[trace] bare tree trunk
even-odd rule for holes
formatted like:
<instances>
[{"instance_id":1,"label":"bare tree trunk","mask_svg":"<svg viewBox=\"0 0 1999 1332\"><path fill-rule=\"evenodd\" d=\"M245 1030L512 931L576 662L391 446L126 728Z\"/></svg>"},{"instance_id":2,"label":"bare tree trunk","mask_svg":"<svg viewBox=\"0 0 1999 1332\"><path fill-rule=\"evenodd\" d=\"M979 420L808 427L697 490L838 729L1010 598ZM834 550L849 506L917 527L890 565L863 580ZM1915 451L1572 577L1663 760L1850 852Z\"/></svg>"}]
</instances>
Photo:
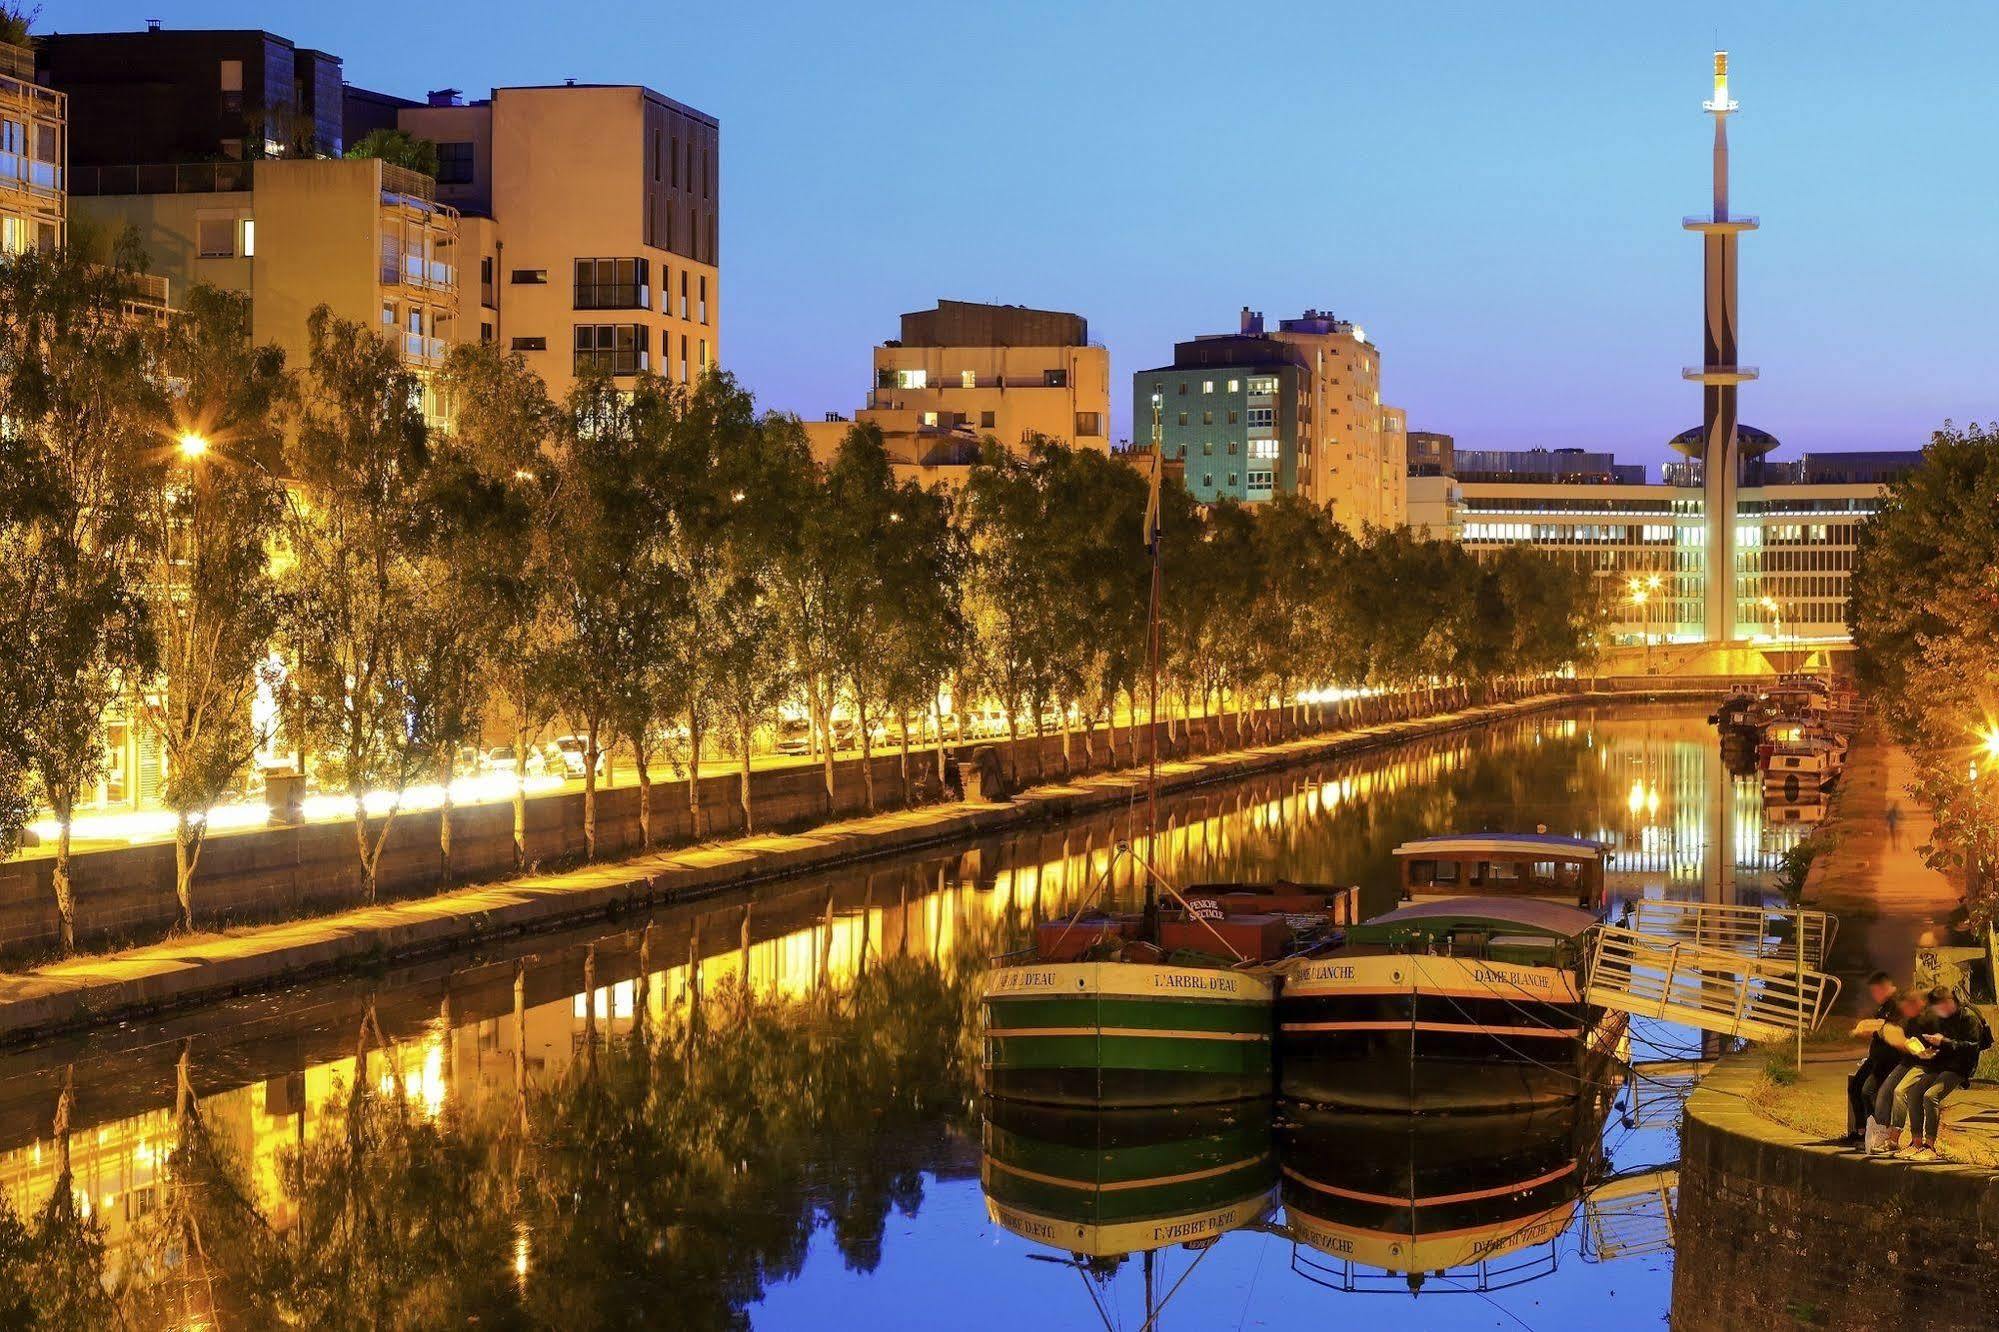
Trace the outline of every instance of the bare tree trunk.
<instances>
[{"instance_id":1,"label":"bare tree trunk","mask_svg":"<svg viewBox=\"0 0 1999 1332\"><path fill-rule=\"evenodd\" d=\"M639 791L638 811L642 849L649 850L653 843L652 824L652 782L650 774L650 757L649 748L641 739L634 739L634 752Z\"/></svg>"},{"instance_id":2,"label":"bare tree trunk","mask_svg":"<svg viewBox=\"0 0 1999 1332\"><path fill-rule=\"evenodd\" d=\"M513 829L514 863L517 870L525 869L528 863L526 842L527 830L527 805L525 782L527 776L528 734L525 728L516 728L513 750L515 757L515 785L513 797Z\"/></svg>"},{"instance_id":3,"label":"bare tree trunk","mask_svg":"<svg viewBox=\"0 0 1999 1332\"><path fill-rule=\"evenodd\" d=\"M596 774L598 754L598 722L593 718L588 724L586 732L584 789L584 811L583 820L586 845L586 859L595 861L597 853L596 803Z\"/></svg>"},{"instance_id":4,"label":"bare tree trunk","mask_svg":"<svg viewBox=\"0 0 1999 1332\"><path fill-rule=\"evenodd\" d=\"M932 706L936 727L936 769L940 789L944 786L947 774L946 769L947 760L944 732L944 716L940 699L933 698Z\"/></svg>"},{"instance_id":5,"label":"bare tree trunk","mask_svg":"<svg viewBox=\"0 0 1999 1332\"><path fill-rule=\"evenodd\" d=\"M442 798L439 808L439 863L441 884L449 885L453 879L453 842L452 757L447 754L441 761L441 777Z\"/></svg>"},{"instance_id":6,"label":"bare tree trunk","mask_svg":"<svg viewBox=\"0 0 1999 1332\"><path fill-rule=\"evenodd\" d=\"M872 747L871 724L866 707L861 704L857 694L856 709L861 746L861 761L866 810L872 813L876 811L876 802Z\"/></svg>"},{"instance_id":7,"label":"bare tree trunk","mask_svg":"<svg viewBox=\"0 0 1999 1332\"><path fill-rule=\"evenodd\" d=\"M741 761L740 774L740 803L743 814L743 830L746 835L754 831L751 786L752 762L751 753L753 729L745 720L739 718L738 723Z\"/></svg>"},{"instance_id":8,"label":"bare tree trunk","mask_svg":"<svg viewBox=\"0 0 1999 1332\"><path fill-rule=\"evenodd\" d=\"M826 801L826 813L831 816L836 807L836 780L834 750L832 741L831 692L830 684L824 688L813 686L810 691L817 717L809 721L808 730L816 723L819 730L823 760L823 779Z\"/></svg>"},{"instance_id":9,"label":"bare tree trunk","mask_svg":"<svg viewBox=\"0 0 1999 1332\"><path fill-rule=\"evenodd\" d=\"M360 871L362 895L364 902L372 905L376 899L376 870L378 862L371 856L367 831L367 814L362 801L362 793L350 788L350 793L355 802L353 820L357 854Z\"/></svg>"},{"instance_id":10,"label":"bare tree trunk","mask_svg":"<svg viewBox=\"0 0 1999 1332\"><path fill-rule=\"evenodd\" d=\"M58 908L61 951L66 955L75 952L76 916L75 893L70 871L72 826L74 814L75 792L73 787L65 783L51 787L50 794L58 826L57 848L52 873L52 884Z\"/></svg>"},{"instance_id":11,"label":"bare tree trunk","mask_svg":"<svg viewBox=\"0 0 1999 1332\"><path fill-rule=\"evenodd\" d=\"M176 820L175 835L176 867L176 895L180 910L180 929L192 931L192 880L204 842L206 823L195 824L183 815Z\"/></svg>"},{"instance_id":12,"label":"bare tree trunk","mask_svg":"<svg viewBox=\"0 0 1999 1332\"><path fill-rule=\"evenodd\" d=\"M691 749L688 782L688 803L690 818L690 835L695 840L699 840L703 834L703 825L700 788L700 768L702 752L702 731L700 708L692 705L689 710L689 733Z\"/></svg>"},{"instance_id":13,"label":"bare tree trunk","mask_svg":"<svg viewBox=\"0 0 1999 1332\"><path fill-rule=\"evenodd\" d=\"M1061 756L1064 778L1073 774L1073 736L1068 702L1064 699L1059 698L1055 701L1060 712L1058 719L1061 737Z\"/></svg>"},{"instance_id":14,"label":"bare tree trunk","mask_svg":"<svg viewBox=\"0 0 1999 1332\"><path fill-rule=\"evenodd\" d=\"M902 805L907 806L911 804L910 767L911 744L908 708L904 706L898 708L898 715L901 745L899 772Z\"/></svg>"}]
</instances>

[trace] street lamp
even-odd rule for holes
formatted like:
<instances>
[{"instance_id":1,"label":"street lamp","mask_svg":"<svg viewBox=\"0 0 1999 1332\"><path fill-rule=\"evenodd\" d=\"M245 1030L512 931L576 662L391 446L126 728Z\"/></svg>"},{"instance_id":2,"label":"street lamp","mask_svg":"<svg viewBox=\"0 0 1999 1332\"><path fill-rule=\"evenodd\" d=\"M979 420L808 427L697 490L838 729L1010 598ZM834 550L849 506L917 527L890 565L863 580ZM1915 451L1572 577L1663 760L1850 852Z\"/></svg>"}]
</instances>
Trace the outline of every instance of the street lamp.
<instances>
[{"instance_id":1,"label":"street lamp","mask_svg":"<svg viewBox=\"0 0 1999 1332\"><path fill-rule=\"evenodd\" d=\"M1761 598L1759 604L1764 610L1770 614L1772 621L1772 638L1780 647L1783 635L1783 627L1780 606L1774 598L1766 595Z\"/></svg>"},{"instance_id":2,"label":"street lamp","mask_svg":"<svg viewBox=\"0 0 1999 1332\"><path fill-rule=\"evenodd\" d=\"M1644 666L1647 677L1651 674L1651 638L1649 622L1649 611L1650 591L1644 581L1634 577L1629 582L1630 601L1638 609L1640 621L1641 639L1644 649Z\"/></svg>"},{"instance_id":3,"label":"street lamp","mask_svg":"<svg viewBox=\"0 0 1999 1332\"><path fill-rule=\"evenodd\" d=\"M210 451L210 442L198 432L189 431L181 434L176 441L176 447L182 459L191 462L199 460Z\"/></svg>"}]
</instances>

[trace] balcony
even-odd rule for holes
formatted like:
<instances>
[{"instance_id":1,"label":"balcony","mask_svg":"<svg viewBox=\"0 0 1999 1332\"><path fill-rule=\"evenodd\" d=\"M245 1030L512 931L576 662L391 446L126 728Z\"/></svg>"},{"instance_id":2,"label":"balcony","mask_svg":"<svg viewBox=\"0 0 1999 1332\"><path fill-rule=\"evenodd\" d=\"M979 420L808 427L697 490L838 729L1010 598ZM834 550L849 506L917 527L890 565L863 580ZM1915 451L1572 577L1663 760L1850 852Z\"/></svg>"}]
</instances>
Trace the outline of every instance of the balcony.
<instances>
[{"instance_id":1,"label":"balcony","mask_svg":"<svg viewBox=\"0 0 1999 1332\"><path fill-rule=\"evenodd\" d=\"M649 370L649 351L642 349L623 348L607 350L576 350L573 354L573 372L579 375L598 373L614 375L631 375Z\"/></svg>"},{"instance_id":2,"label":"balcony","mask_svg":"<svg viewBox=\"0 0 1999 1332\"><path fill-rule=\"evenodd\" d=\"M193 163L129 164L74 168L71 172L70 193L83 196L144 194L222 193L250 191L252 184L254 163L247 160Z\"/></svg>"},{"instance_id":3,"label":"balcony","mask_svg":"<svg viewBox=\"0 0 1999 1332\"><path fill-rule=\"evenodd\" d=\"M577 282L574 288L574 308L581 310L650 310L650 285L642 281L625 282Z\"/></svg>"},{"instance_id":4,"label":"balcony","mask_svg":"<svg viewBox=\"0 0 1999 1332\"><path fill-rule=\"evenodd\" d=\"M1743 366L1692 366L1682 368L1683 379L1709 385L1734 385L1758 379L1759 368Z\"/></svg>"},{"instance_id":5,"label":"balcony","mask_svg":"<svg viewBox=\"0 0 1999 1332\"><path fill-rule=\"evenodd\" d=\"M427 204L436 204L436 181L430 176L383 161L380 165L383 194L392 202L401 199L412 200Z\"/></svg>"},{"instance_id":6,"label":"balcony","mask_svg":"<svg viewBox=\"0 0 1999 1332\"><path fill-rule=\"evenodd\" d=\"M451 291L456 289L456 271L454 265L438 260L424 258L421 254L411 253L398 254L392 251L382 256L379 274L381 283L386 286L401 285L429 291Z\"/></svg>"},{"instance_id":7,"label":"balcony","mask_svg":"<svg viewBox=\"0 0 1999 1332\"><path fill-rule=\"evenodd\" d=\"M448 345L444 339L413 332L403 332L402 336L402 353L405 360L413 364L431 366L442 364Z\"/></svg>"}]
</instances>

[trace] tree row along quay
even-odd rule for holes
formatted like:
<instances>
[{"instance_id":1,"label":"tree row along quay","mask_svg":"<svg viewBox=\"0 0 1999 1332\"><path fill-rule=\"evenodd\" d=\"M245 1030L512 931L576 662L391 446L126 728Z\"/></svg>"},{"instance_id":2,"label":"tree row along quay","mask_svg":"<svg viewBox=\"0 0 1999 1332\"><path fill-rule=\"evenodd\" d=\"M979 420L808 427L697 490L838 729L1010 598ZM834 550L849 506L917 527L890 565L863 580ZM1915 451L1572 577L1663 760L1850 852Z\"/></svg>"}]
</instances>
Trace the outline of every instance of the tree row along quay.
<instances>
[{"instance_id":1,"label":"tree row along quay","mask_svg":"<svg viewBox=\"0 0 1999 1332\"><path fill-rule=\"evenodd\" d=\"M513 932L541 929L619 909L692 898L773 878L992 833L1003 828L1127 804L1138 774L1124 769L1030 790L1008 803L939 805L825 825L796 836L763 836L474 887L224 935L178 940L95 957L78 957L0 979L0 1040L19 1040L351 967L445 951ZM1417 716L1413 698L1365 726L1258 747L1179 759L1165 766L1160 781L1169 790L1306 763L1589 699L1658 697L1651 682L1637 682L1628 694L1593 693L1559 681L1546 692L1525 691L1512 700ZM1714 697L1713 687L1664 695Z\"/></svg>"},{"instance_id":2,"label":"tree row along quay","mask_svg":"<svg viewBox=\"0 0 1999 1332\"><path fill-rule=\"evenodd\" d=\"M174 815L177 928L209 920L200 871L210 811L241 786L255 761L283 756L313 788L348 801L358 899L374 902L401 792L449 781L462 748L501 735L524 757L562 728L583 738L583 856L598 855L598 757L615 748L637 772L640 846L652 844L657 773L681 780L692 836L707 834L694 756L725 755L739 770L739 828L757 828L752 760L787 716L802 716L815 737L830 802L841 725L859 737L867 808L877 807L876 736L909 753L911 733L969 713L1002 716L1010 737L1055 730L1066 757L1124 743L1147 694L1148 478L1122 460L1033 439L988 447L955 496L896 481L878 430L858 425L829 462L814 461L797 418L766 411L725 371L682 386L654 375L586 377L558 404L520 357L491 346L457 346L434 377L418 377L377 330L314 311L303 365L249 339L246 298L197 285L170 321L130 319L125 301L144 262L128 235L105 254L19 255L0 275L0 415L0 629L13 649L0 674L0 852L11 853L37 805L58 825L49 881L63 949L78 943L71 829L105 762L102 719L121 700L164 758L163 802ZM1156 513L1165 540L1160 683L1175 712L1228 717L1239 742L1260 739L1252 719L1300 712L1335 687L1490 686L1587 662L1606 607L1590 575L1525 548L1483 561L1402 530L1353 534L1305 501L1199 507L1178 484L1165 486ZM438 875L457 878L450 803L436 818ZM526 790L515 790L514 865L530 865Z\"/></svg>"}]
</instances>

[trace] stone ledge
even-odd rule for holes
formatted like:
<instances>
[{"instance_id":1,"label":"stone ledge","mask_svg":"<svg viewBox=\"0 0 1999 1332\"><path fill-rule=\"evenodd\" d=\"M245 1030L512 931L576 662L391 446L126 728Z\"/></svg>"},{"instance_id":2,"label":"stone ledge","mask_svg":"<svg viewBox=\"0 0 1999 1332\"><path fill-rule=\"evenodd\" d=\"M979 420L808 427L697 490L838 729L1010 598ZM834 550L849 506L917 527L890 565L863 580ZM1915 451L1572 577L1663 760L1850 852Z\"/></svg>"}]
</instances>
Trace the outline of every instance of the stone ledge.
<instances>
[{"instance_id":1,"label":"stone ledge","mask_svg":"<svg viewBox=\"0 0 1999 1332\"><path fill-rule=\"evenodd\" d=\"M375 962L421 956L606 914L706 896L723 890L1121 805L1143 781L1143 769L1112 772L1028 790L1009 804L930 806L854 819L796 833L755 836L548 875L469 886L440 894L202 939L176 941L48 966L31 973L0 976L0 1046L160 1009L183 1006ZM1663 689L1615 695L1580 689L1161 764L1160 788L1169 792L1352 754L1566 705L1638 698L1711 697L1714 689Z\"/></svg>"}]
</instances>

